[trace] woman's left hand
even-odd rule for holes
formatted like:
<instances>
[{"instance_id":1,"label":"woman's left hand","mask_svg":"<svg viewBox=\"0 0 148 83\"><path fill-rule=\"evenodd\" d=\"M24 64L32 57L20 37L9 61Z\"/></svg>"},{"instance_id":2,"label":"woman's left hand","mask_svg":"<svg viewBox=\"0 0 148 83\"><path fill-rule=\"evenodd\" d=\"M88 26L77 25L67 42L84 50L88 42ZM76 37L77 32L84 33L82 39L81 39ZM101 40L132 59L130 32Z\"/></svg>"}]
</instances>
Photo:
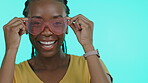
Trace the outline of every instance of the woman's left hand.
<instances>
[{"instance_id":1,"label":"woman's left hand","mask_svg":"<svg viewBox=\"0 0 148 83\"><path fill-rule=\"evenodd\" d=\"M73 30L76 35L79 42L82 46L84 48L88 46L93 46L93 29L94 25L93 22L88 19L84 16L80 14L76 16L71 18L69 17L67 17L68 21L69 19L68 24Z\"/></svg>"}]
</instances>

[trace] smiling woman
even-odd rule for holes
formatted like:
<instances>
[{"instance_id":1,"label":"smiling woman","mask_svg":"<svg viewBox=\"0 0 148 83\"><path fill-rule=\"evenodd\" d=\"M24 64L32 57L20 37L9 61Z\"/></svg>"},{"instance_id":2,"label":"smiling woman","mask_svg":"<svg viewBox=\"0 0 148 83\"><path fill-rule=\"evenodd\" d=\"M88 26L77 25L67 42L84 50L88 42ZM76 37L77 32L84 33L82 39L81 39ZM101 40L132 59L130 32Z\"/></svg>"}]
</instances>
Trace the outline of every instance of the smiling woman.
<instances>
[{"instance_id":1,"label":"smiling woman","mask_svg":"<svg viewBox=\"0 0 148 83\"><path fill-rule=\"evenodd\" d=\"M0 72L0 83L56 83L110 83L112 80L111 76L103 63L100 58L97 49L96 51L92 42L93 38L92 36L93 34L93 22L88 19L84 16L80 14L76 16L72 17L68 17L69 11L66 0L27 0L25 4L25 8L23 13L25 17L26 18L18 18L16 17L4 26L4 32L6 43L6 51L5 55ZM67 26L70 26L74 32L77 37L78 40L82 47L85 52L84 56L78 56L67 54L64 49L65 49L64 45L63 45L65 37L65 35L67 32ZM19 64L15 64L15 60L19 45L20 45L20 41L21 37L24 33L28 33L33 49L33 55L31 59L23 62ZM34 51L35 49L36 53L34 55Z\"/></svg>"}]
</instances>

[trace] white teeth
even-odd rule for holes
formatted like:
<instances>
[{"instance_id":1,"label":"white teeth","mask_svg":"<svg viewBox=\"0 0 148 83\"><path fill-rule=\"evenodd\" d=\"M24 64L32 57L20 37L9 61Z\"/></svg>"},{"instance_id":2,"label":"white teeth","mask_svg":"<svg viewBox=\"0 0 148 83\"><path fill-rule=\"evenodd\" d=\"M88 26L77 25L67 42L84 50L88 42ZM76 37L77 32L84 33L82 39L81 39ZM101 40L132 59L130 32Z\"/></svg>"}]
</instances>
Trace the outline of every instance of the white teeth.
<instances>
[{"instance_id":1,"label":"white teeth","mask_svg":"<svg viewBox=\"0 0 148 83\"><path fill-rule=\"evenodd\" d=\"M50 45L50 44L54 44L56 42L54 41L47 42L39 41L41 44Z\"/></svg>"},{"instance_id":2,"label":"white teeth","mask_svg":"<svg viewBox=\"0 0 148 83\"><path fill-rule=\"evenodd\" d=\"M49 48L53 45L48 45L50 46L45 46L43 47Z\"/></svg>"}]
</instances>

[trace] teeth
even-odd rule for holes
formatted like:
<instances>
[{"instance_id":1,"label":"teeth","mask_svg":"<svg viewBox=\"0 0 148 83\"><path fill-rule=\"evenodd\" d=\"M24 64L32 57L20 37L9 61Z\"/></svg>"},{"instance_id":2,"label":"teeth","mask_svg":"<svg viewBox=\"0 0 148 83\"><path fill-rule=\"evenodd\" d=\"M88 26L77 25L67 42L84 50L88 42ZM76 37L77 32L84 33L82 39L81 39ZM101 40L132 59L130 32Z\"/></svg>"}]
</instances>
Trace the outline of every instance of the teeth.
<instances>
[{"instance_id":1,"label":"teeth","mask_svg":"<svg viewBox=\"0 0 148 83\"><path fill-rule=\"evenodd\" d=\"M56 42L54 41L47 42L39 41L41 44L50 45L50 44L54 44Z\"/></svg>"},{"instance_id":2,"label":"teeth","mask_svg":"<svg viewBox=\"0 0 148 83\"><path fill-rule=\"evenodd\" d=\"M47 48L48 48L52 46L53 45L48 45L50 46L43 46Z\"/></svg>"}]
</instances>

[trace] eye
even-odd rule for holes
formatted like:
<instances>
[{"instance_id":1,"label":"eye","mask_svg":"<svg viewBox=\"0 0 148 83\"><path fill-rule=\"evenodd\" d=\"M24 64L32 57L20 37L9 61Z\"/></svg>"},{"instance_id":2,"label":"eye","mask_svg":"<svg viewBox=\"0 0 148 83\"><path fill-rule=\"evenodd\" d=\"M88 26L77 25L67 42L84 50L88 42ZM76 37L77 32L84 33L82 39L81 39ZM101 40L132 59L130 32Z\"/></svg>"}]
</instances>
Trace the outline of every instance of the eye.
<instances>
[{"instance_id":1,"label":"eye","mask_svg":"<svg viewBox=\"0 0 148 83\"><path fill-rule=\"evenodd\" d=\"M34 24L41 24L38 22L34 22Z\"/></svg>"},{"instance_id":2,"label":"eye","mask_svg":"<svg viewBox=\"0 0 148 83\"><path fill-rule=\"evenodd\" d=\"M31 21L30 24L33 28L34 25L35 27L43 25L42 24L42 22L38 21Z\"/></svg>"},{"instance_id":3,"label":"eye","mask_svg":"<svg viewBox=\"0 0 148 83\"><path fill-rule=\"evenodd\" d=\"M30 24L36 25L41 24L41 22L33 22Z\"/></svg>"},{"instance_id":4,"label":"eye","mask_svg":"<svg viewBox=\"0 0 148 83\"><path fill-rule=\"evenodd\" d=\"M55 22L54 25L61 25L63 23L61 22Z\"/></svg>"}]
</instances>

